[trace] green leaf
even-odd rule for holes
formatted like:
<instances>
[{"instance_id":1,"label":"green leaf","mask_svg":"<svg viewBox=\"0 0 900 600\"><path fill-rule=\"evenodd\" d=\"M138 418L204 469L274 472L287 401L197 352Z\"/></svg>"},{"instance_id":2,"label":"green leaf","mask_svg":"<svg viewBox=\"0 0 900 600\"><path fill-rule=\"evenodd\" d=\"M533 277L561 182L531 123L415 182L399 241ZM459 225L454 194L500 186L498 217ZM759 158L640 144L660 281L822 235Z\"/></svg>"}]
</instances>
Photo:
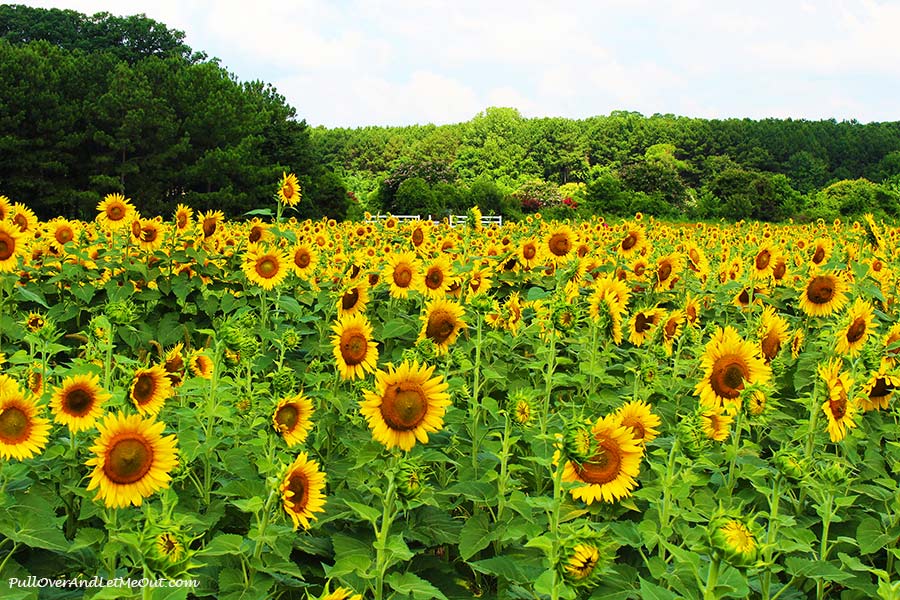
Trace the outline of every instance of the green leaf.
<instances>
[{"instance_id":1,"label":"green leaf","mask_svg":"<svg viewBox=\"0 0 900 600\"><path fill-rule=\"evenodd\" d=\"M399 594L410 595L417 599L428 600L437 599L448 600L446 596L437 588L429 582L412 573L399 574L395 572L388 575L385 579L386 583Z\"/></svg>"},{"instance_id":2,"label":"green leaf","mask_svg":"<svg viewBox=\"0 0 900 600\"><path fill-rule=\"evenodd\" d=\"M24 301L37 303L45 308L49 308L49 307L42 293L32 291L25 287L18 287L16 290L16 294Z\"/></svg>"},{"instance_id":3,"label":"green leaf","mask_svg":"<svg viewBox=\"0 0 900 600\"><path fill-rule=\"evenodd\" d=\"M484 513L479 513L467 521L460 532L459 543L459 552L463 560L467 560L478 552L486 547L496 538L498 531L492 527L488 516Z\"/></svg>"},{"instance_id":4,"label":"green leaf","mask_svg":"<svg viewBox=\"0 0 900 600\"><path fill-rule=\"evenodd\" d=\"M244 541L244 537L233 534L220 534L211 540L211 542L198 554L206 556L219 556L241 554Z\"/></svg>"},{"instance_id":5,"label":"green leaf","mask_svg":"<svg viewBox=\"0 0 900 600\"><path fill-rule=\"evenodd\" d=\"M824 561L817 561L796 557L788 557L785 562L788 574L815 579L820 579L837 582L845 581L854 577L853 575L845 572L830 562Z\"/></svg>"},{"instance_id":6,"label":"green leaf","mask_svg":"<svg viewBox=\"0 0 900 600\"><path fill-rule=\"evenodd\" d=\"M469 563L469 566L476 571L489 575L501 577L511 582L518 583L524 583L527 579L516 560L508 556L496 556L494 557Z\"/></svg>"},{"instance_id":7,"label":"green leaf","mask_svg":"<svg viewBox=\"0 0 900 600\"><path fill-rule=\"evenodd\" d=\"M673 600L679 597L676 594L662 587L640 577L640 597L644 600Z\"/></svg>"},{"instance_id":8,"label":"green leaf","mask_svg":"<svg viewBox=\"0 0 900 600\"><path fill-rule=\"evenodd\" d=\"M335 559L335 564L329 571L329 577L335 577L355 572L365 579L372 564L373 550L371 544L367 541L341 534L335 534L332 538Z\"/></svg>"},{"instance_id":9,"label":"green leaf","mask_svg":"<svg viewBox=\"0 0 900 600\"><path fill-rule=\"evenodd\" d=\"M345 504L355 512L359 516L365 520L373 524L376 524L381 515L380 511L370 506L359 503L349 501L345 501Z\"/></svg>"},{"instance_id":10,"label":"green leaf","mask_svg":"<svg viewBox=\"0 0 900 600\"><path fill-rule=\"evenodd\" d=\"M892 541L891 537L884 532L880 523L877 519L870 517L866 517L860 521L856 531L856 539L859 545L860 552L863 554L870 554L881 551L884 547Z\"/></svg>"}]
</instances>

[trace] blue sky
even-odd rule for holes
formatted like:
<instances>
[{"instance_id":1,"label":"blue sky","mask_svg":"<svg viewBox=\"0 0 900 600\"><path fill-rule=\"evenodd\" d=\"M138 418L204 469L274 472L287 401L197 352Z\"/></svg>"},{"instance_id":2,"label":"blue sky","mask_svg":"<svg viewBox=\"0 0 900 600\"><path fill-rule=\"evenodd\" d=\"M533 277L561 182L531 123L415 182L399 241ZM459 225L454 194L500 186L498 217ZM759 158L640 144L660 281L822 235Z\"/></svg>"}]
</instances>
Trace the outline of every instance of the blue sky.
<instances>
[{"instance_id":1,"label":"blue sky","mask_svg":"<svg viewBox=\"0 0 900 600\"><path fill-rule=\"evenodd\" d=\"M194 1L188 0L23 0L30 6L68 8L91 14L102 10L121 15L142 13L186 33L186 43L215 57L241 80L260 79L274 84L309 124L337 127L464 122L489 106L515 106L527 117L550 116L581 118L622 110L712 118L856 119L862 122L900 120L900 1L848 0L734 2L699 0L662 1L612 0L558 2L458 0L452 2L401 0L380 2L309 0Z\"/></svg>"}]
</instances>

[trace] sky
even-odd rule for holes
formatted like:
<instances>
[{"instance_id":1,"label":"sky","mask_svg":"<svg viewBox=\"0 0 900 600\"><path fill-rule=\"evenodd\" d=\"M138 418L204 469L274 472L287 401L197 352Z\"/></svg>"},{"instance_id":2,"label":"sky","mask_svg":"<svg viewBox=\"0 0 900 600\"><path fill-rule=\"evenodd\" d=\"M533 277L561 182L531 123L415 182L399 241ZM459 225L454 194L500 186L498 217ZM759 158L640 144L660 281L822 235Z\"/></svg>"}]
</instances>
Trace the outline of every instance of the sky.
<instances>
[{"instance_id":1,"label":"sky","mask_svg":"<svg viewBox=\"0 0 900 600\"><path fill-rule=\"evenodd\" d=\"M204 1L186 0L18 0L33 7L73 9L90 15L104 10L117 15L144 14L186 34L185 43L216 58L242 81L262 80L273 84L309 125L332 127L458 123L470 119L490 106L516 107L523 116L583 118L623 110L706 118L773 118L857 120L861 122L900 121L900 0L733 1L729 0L605 0L560 2L523 0L393 0L389 1L297 0Z\"/></svg>"}]
</instances>

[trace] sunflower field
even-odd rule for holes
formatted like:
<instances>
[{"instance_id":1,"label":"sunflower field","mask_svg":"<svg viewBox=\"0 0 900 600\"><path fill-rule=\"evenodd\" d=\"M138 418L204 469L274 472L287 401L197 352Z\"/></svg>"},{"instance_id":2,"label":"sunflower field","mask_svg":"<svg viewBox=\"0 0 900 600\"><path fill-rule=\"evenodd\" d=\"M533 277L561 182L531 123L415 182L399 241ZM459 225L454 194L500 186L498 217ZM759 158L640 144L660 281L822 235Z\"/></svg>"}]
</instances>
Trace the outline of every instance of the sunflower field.
<instances>
[{"instance_id":1,"label":"sunflower field","mask_svg":"<svg viewBox=\"0 0 900 600\"><path fill-rule=\"evenodd\" d=\"M537 215L499 227L481 228L477 207L464 227L417 221L301 222L289 217L301 194L295 177L282 179L274 206L240 222L180 205L171 219L143 217L123 195L106 196L93 221L38 220L28 207L0 196L0 576L4 598L441 599L900 598L900 411L893 393L900 385L899 227L867 217L856 223L666 223L639 215L624 221L548 221ZM137 584L89 586L96 579Z\"/></svg>"}]
</instances>

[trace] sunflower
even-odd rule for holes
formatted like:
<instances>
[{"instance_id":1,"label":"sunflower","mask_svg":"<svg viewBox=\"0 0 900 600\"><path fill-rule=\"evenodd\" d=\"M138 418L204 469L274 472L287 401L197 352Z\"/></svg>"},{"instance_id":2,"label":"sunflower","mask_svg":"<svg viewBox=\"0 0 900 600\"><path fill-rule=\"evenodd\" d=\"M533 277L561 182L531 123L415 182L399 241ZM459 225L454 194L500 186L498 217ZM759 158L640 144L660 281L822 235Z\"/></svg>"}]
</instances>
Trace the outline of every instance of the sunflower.
<instances>
[{"instance_id":1,"label":"sunflower","mask_svg":"<svg viewBox=\"0 0 900 600\"><path fill-rule=\"evenodd\" d=\"M636 346L641 346L652 333L653 329L659 324L664 314L664 310L655 307L650 309L645 309L637 311L632 315L629 326L629 341Z\"/></svg>"},{"instance_id":2,"label":"sunflower","mask_svg":"<svg viewBox=\"0 0 900 600\"><path fill-rule=\"evenodd\" d=\"M62 217L58 217L47 224L50 236L49 241L52 247L57 252L64 253L66 244L74 241L78 233L77 223L66 219Z\"/></svg>"},{"instance_id":3,"label":"sunflower","mask_svg":"<svg viewBox=\"0 0 900 600\"><path fill-rule=\"evenodd\" d=\"M24 325L29 332L35 333L43 329L46 324L44 316L39 313L31 312L26 318Z\"/></svg>"},{"instance_id":4,"label":"sunflower","mask_svg":"<svg viewBox=\"0 0 900 600\"><path fill-rule=\"evenodd\" d=\"M774 250L769 242L765 242L759 246L753 260L753 265L750 271L751 277L755 279L764 279L772 275L775 264L773 259L777 258Z\"/></svg>"},{"instance_id":5,"label":"sunflower","mask_svg":"<svg viewBox=\"0 0 900 600\"><path fill-rule=\"evenodd\" d=\"M701 310L701 306L699 300L689 293L685 298L684 313L687 325L693 328L698 328L700 324L699 322L699 318Z\"/></svg>"},{"instance_id":6,"label":"sunflower","mask_svg":"<svg viewBox=\"0 0 900 600\"><path fill-rule=\"evenodd\" d=\"M671 312L662 325L662 337L663 347L667 356L672 356L674 343L680 332L685 321L684 313L681 310L677 309Z\"/></svg>"},{"instance_id":7,"label":"sunflower","mask_svg":"<svg viewBox=\"0 0 900 600\"><path fill-rule=\"evenodd\" d=\"M295 274L302 279L308 279L315 270L318 260L317 253L313 250L311 246L305 243L301 243L293 247L291 251L291 266Z\"/></svg>"},{"instance_id":8,"label":"sunflower","mask_svg":"<svg viewBox=\"0 0 900 600\"><path fill-rule=\"evenodd\" d=\"M173 387L179 387L183 382L186 366L182 353L184 344L180 342L166 353L162 366L166 373Z\"/></svg>"},{"instance_id":9,"label":"sunflower","mask_svg":"<svg viewBox=\"0 0 900 600\"><path fill-rule=\"evenodd\" d=\"M319 598L319 600L363 600L362 595L354 592L343 587L339 587L331 592L325 592L324 595Z\"/></svg>"},{"instance_id":10,"label":"sunflower","mask_svg":"<svg viewBox=\"0 0 900 600\"><path fill-rule=\"evenodd\" d=\"M634 226L627 229L625 234L621 240L617 245L617 251L622 257L629 258L640 253L646 244L646 235L643 227L639 226Z\"/></svg>"},{"instance_id":11,"label":"sunflower","mask_svg":"<svg viewBox=\"0 0 900 600\"><path fill-rule=\"evenodd\" d=\"M591 445L594 453L580 464L570 460L566 461L563 472L563 481L583 484L572 488L571 493L574 498L590 504L600 500L610 503L629 496L637 484L636 478L639 474L643 451L642 445L634 436L632 429L620 423L616 415L608 415L597 420L591 428L594 441Z\"/></svg>"},{"instance_id":12,"label":"sunflower","mask_svg":"<svg viewBox=\"0 0 900 600\"><path fill-rule=\"evenodd\" d=\"M193 375L205 379L211 379L214 369L214 364L211 358L205 353L198 351L193 351L188 360L189 369Z\"/></svg>"},{"instance_id":13,"label":"sunflower","mask_svg":"<svg viewBox=\"0 0 900 600\"><path fill-rule=\"evenodd\" d=\"M414 252L396 253L390 257L384 270L384 279L388 281L390 288L390 295L395 298L406 298L411 290L418 290L423 283L421 271L421 265Z\"/></svg>"},{"instance_id":14,"label":"sunflower","mask_svg":"<svg viewBox=\"0 0 900 600\"><path fill-rule=\"evenodd\" d=\"M388 373L380 370L376 374L376 391L365 391L364 400L360 402L361 414L366 417L374 438L388 448L398 447L407 452L416 442L427 443L427 432L438 432L443 426L443 418L447 408L451 403L447 384L441 376L432 377L435 367L404 361L397 369L390 365Z\"/></svg>"},{"instance_id":15,"label":"sunflower","mask_svg":"<svg viewBox=\"0 0 900 600\"><path fill-rule=\"evenodd\" d=\"M102 499L108 508L124 508L130 504L140 506L143 499L162 489L167 488L171 479L170 473L178 464L175 435L161 436L166 424L151 418L145 419L138 415L127 416L121 412L107 415L102 423L98 424L99 435L90 450L95 456L87 461L85 465L94 467L87 490L99 489L95 499Z\"/></svg>"},{"instance_id":16,"label":"sunflower","mask_svg":"<svg viewBox=\"0 0 900 600\"><path fill-rule=\"evenodd\" d=\"M10 380L5 384L0 380L0 458L22 460L35 456L41 452L47 444L49 432L51 428L49 420L39 415L39 407L31 400L26 398L16 384Z\"/></svg>"},{"instance_id":17,"label":"sunflower","mask_svg":"<svg viewBox=\"0 0 900 600\"><path fill-rule=\"evenodd\" d=\"M4 195L0 195L0 222L8 220L11 213L12 208L8 197Z\"/></svg>"},{"instance_id":18,"label":"sunflower","mask_svg":"<svg viewBox=\"0 0 900 600\"><path fill-rule=\"evenodd\" d=\"M576 584L584 582L591 579L599 562L601 557L599 549L595 545L591 544L580 543L575 545L573 552L567 561L564 568L566 573Z\"/></svg>"},{"instance_id":19,"label":"sunflower","mask_svg":"<svg viewBox=\"0 0 900 600\"><path fill-rule=\"evenodd\" d=\"M863 388L863 395L859 400L860 407L866 412L874 410L888 409L890 399L894 390L900 388L900 377L890 373L892 365L888 359L882 359L879 369L870 378L868 382Z\"/></svg>"},{"instance_id":20,"label":"sunflower","mask_svg":"<svg viewBox=\"0 0 900 600\"><path fill-rule=\"evenodd\" d=\"M299 203L301 195L299 181L295 174L289 174L283 173L283 177L280 183L279 189L277 193L278 198L284 205L292 207Z\"/></svg>"},{"instance_id":21,"label":"sunflower","mask_svg":"<svg viewBox=\"0 0 900 600\"><path fill-rule=\"evenodd\" d=\"M250 244L242 261L243 270L248 280L268 291L280 285L289 274L289 258L284 252L278 249L271 249L255 244Z\"/></svg>"},{"instance_id":22,"label":"sunflower","mask_svg":"<svg viewBox=\"0 0 900 600\"><path fill-rule=\"evenodd\" d=\"M35 396L40 396L43 394L44 386L44 368L41 362L35 361L27 371L27 377L26 381L28 390Z\"/></svg>"},{"instance_id":23,"label":"sunflower","mask_svg":"<svg viewBox=\"0 0 900 600\"><path fill-rule=\"evenodd\" d=\"M149 368L140 368L135 372L129 393L129 397L135 405L138 411L143 415L156 416L162 408L166 399L173 395L173 390L168 375L162 366L154 366Z\"/></svg>"},{"instance_id":24,"label":"sunflower","mask_svg":"<svg viewBox=\"0 0 900 600\"><path fill-rule=\"evenodd\" d=\"M359 281L343 293L337 303L338 316L342 317L356 314L360 314L364 312L369 299L367 283Z\"/></svg>"},{"instance_id":25,"label":"sunflower","mask_svg":"<svg viewBox=\"0 0 900 600\"><path fill-rule=\"evenodd\" d=\"M777 314L776 309L771 306L766 306L763 310L759 327L760 348L763 359L768 364L777 356L782 346L787 340L789 336L788 331L789 326L787 322L781 315Z\"/></svg>"},{"instance_id":26,"label":"sunflower","mask_svg":"<svg viewBox=\"0 0 900 600\"><path fill-rule=\"evenodd\" d=\"M827 383L828 393L826 400L821 407L827 418L828 422L827 429L832 442L840 442L845 438L848 430L856 427L855 417L857 412L856 402L849 395L853 380L849 373L842 371L843 363L840 358L835 358L818 368L818 374Z\"/></svg>"},{"instance_id":27,"label":"sunflower","mask_svg":"<svg viewBox=\"0 0 900 600\"><path fill-rule=\"evenodd\" d=\"M445 354L448 350L449 346L455 342L460 332L467 326L463 318L464 310L459 304L443 299L435 299L428 304L425 312L422 316L423 325L417 341L421 341L427 338L434 342L437 354Z\"/></svg>"},{"instance_id":28,"label":"sunflower","mask_svg":"<svg viewBox=\"0 0 900 600\"><path fill-rule=\"evenodd\" d=\"M695 394L699 395L701 404L708 408L716 408L729 403L739 404L739 397L745 386L768 381L771 376L771 369L762 359L755 345L742 339L733 327L717 328L710 340L706 345L701 364L705 372L703 379L695 386Z\"/></svg>"},{"instance_id":29,"label":"sunflower","mask_svg":"<svg viewBox=\"0 0 900 600\"><path fill-rule=\"evenodd\" d=\"M208 211L199 215L198 221L203 241L213 241L221 235L223 229L222 224L225 218L222 211Z\"/></svg>"},{"instance_id":30,"label":"sunflower","mask_svg":"<svg viewBox=\"0 0 900 600\"><path fill-rule=\"evenodd\" d=\"M72 433L89 429L102 414L102 404L112 396L101 388L99 377L95 374L67 376L55 390L50 402L50 406L56 422L67 426Z\"/></svg>"},{"instance_id":31,"label":"sunflower","mask_svg":"<svg viewBox=\"0 0 900 600\"><path fill-rule=\"evenodd\" d=\"M130 199L126 199L123 194L112 193L105 196L104 200L97 205L98 214L96 220L102 228L111 231L115 231L127 227L135 215L135 207L130 203Z\"/></svg>"},{"instance_id":32,"label":"sunflower","mask_svg":"<svg viewBox=\"0 0 900 600\"><path fill-rule=\"evenodd\" d=\"M178 204L175 212L173 216L174 218L176 228L178 232L185 232L190 228L193 222L193 209L186 205L182 204Z\"/></svg>"},{"instance_id":33,"label":"sunflower","mask_svg":"<svg viewBox=\"0 0 900 600\"><path fill-rule=\"evenodd\" d=\"M640 400L636 400L627 403L618 409L615 414L621 424L631 429L634 439L642 444L646 444L652 441L661 433L655 428L661 426L661 419L652 412L650 405Z\"/></svg>"},{"instance_id":34,"label":"sunflower","mask_svg":"<svg viewBox=\"0 0 900 600\"><path fill-rule=\"evenodd\" d=\"M324 512L325 498L323 491L325 484L325 473L319 470L319 464L314 460L310 460L306 452L301 452L289 467L280 487L283 508L292 520L294 530L298 529L301 523L305 530L310 528L310 519L316 519L313 513L318 512Z\"/></svg>"},{"instance_id":35,"label":"sunflower","mask_svg":"<svg viewBox=\"0 0 900 600\"><path fill-rule=\"evenodd\" d=\"M482 268L476 268L470 272L467 286L468 294L471 296L476 296L484 294L488 292L492 285L492 281L489 270Z\"/></svg>"},{"instance_id":36,"label":"sunflower","mask_svg":"<svg viewBox=\"0 0 900 600\"><path fill-rule=\"evenodd\" d=\"M283 398L278 403L273 414L273 426L283 437L289 448L305 441L312 427L313 406L311 400L302 394Z\"/></svg>"},{"instance_id":37,"label":"sunflower","mask_svg":"<svg viewBox=\"0 0 900 600\"><path fill-rule=\"evenodd\" d=\"M736 519L728 519L715 523L712 539L717 548L722 551L726 559L731 563L739 566L749 564L756 560L758 548L758 543L755 536L749 527L741 521Z\"/></svg>"},{"instance_id":38,"label":"sunflower","mask_svg":"<svg viewBox=\"0 0 900 600\"><path fill-rule=\"evenodd\" d=\"M360 312L343 316L331 327L335 334L332 338L333 352L337 367L343 379L363 378L365 374L375 371L379 354L376 342L372 340L372 327L364 314Z\"/></svg>"},{"instance_id":39,"label":"sunflower","mask_svg":"<svg viewBox=\"0 0 900 600\"><path fill-rule=\"evenodd\" d=\"M848 355L852 357L857 355L867 340L873 329L874 311L870 303L861 298L856 298L848 312L846 318L847 325L839 331L837 336L836 353L842 355Z\"/></svg>"},{"instance_id":40,"label":"sunflower","mask_svg":"<svg viewBox=\"0 0 900 600\"><path fill-rule=\"evenodd\" d=\"M890 327L883 340L883 345L886 357L893 362L896 362L900 356L900 323L896 323Z\"/></svg>"},{"instance_id":41,"label":"sunflower","mask_svg":"<svg viewBox=\"0 0 900 600\"><path fill-rule=\"evenodd\" d=\"M655 277L654 290L659 291L670 290L677 280L681 264L678 256L673 254L661 257L657 262L655 272Z\"/></svg>"},{"instance_id":42,"label":"sunflower","mask_svg":"<svg viewBox=\"0 0 900 600\"><path fill-rule=\"evenodd\" d=\"M545 243L548 256L557 263L560 263L571 256L573 249L576 245L577 240L574 231L567 225L560 225L546 236Z\"/></svg>"},{"instance_id":43,"label":"sunflower","mask_svg":"<svg viewBox=\"0 0 900 600\"><path fill-rule=\"evenodd\" d=\"M184 546L178 538L170 532L166 532L156 536L155 550L158 557L170 563L176 563L180 560L184 553Z\"/></svg>"},{"instance_id":44,"label":"sunflower","mask_svg":"<svg viewBox=\"0 0 900 600\"><path fill-rule=\"evenodd\" d=\"M0 273L5 272L12 272L17 266L18 258L22 253L24 248L21 242L22 234L17 230L15 226L2 221L0 221Z\"/></svg>"},{"instance_id":45,"label":"sunflower","mask_svg":"<svg viewBox=\"0 0 900 600\"><path fill-rule=\"evenodd\" d=\"M821 266L826 262L832 253L833 243L830 238L817 238L813 244L812 257L811 255L810 262L816 266Z\"/></svg>"},{"instance_id":46,"label":"sunflower","mask_svg":"<svg viewBox=\"0 0 900 600\"><path fill-rule=\"evenodd\" d=\"M696 273L698 278L703 282L707 279L710 272L710 267L708 259L702 249L695 242L691 241L686 244L685 251L687 267L692 271Z\"/></svg>"},{"instance_id":47,"label":"sunflower","mask_svg":"<svg viewBox=\"0 0 900 600\"><path fill-rule=\"evenodd\" d=\"M803 291L800 300L800 307L808 316L826 316L841 309L848 301L846 294L847 285L843 277L838 274L825 273L812 276Z\"/></svg>"},{"instance_id":48,"label":"sunflower","mask_svg":"<svg viewBox=\"0 0 900 600\"><path fill-rule=\"evenodd\" d=\"M701 413L701 420L704 433L708 439L721 442L726 440L730 433L730 426L734 419L733 416L725 412L723 407L719 406L706 410Z\"/></svg>"},{"instance_id":49,"label":"sunflower","mask_svg":"<svg viewBox=\"0 0 900 600\"><path fill-rule=\"evenodd\" d=\"M436 298L443 297L454 281L454 279L451 274L451 266L449 260L446 256L439 256L431 261L425 268L424 275L424 284L422 289L426 296L430 298Z\"/></svg>"},{"instance_id":50,"label":"sunflower","mask_svg":"<svg viewBox=\"0 0 900 600\"><path fill-rule=\"evenodd\" d=\"M139 247L147 252L154 252L162 246L164 238L165 227L160 218L158 217L151 219L138 218L132 221L131 229L132 239Z\"/></svg>"}]
</instances>

